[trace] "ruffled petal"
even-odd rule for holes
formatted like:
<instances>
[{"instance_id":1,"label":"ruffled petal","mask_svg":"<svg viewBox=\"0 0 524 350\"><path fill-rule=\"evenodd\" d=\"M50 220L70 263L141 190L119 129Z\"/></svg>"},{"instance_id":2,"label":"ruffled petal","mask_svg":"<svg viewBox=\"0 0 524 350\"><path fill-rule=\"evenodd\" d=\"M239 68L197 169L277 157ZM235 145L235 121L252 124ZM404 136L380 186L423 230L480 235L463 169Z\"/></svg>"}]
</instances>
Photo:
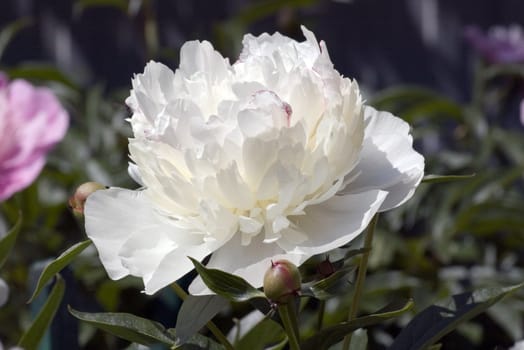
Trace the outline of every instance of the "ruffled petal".
<instances>
[{"instance_id":1,"label":"ruffled petal","mask_svg":"<svg viewBox=\"0 0 524 350\"><path fill-rule=\"evenodd\" d=\"M294 225L289 232L283 231L282 236L277 242L288 254L303 254L307 257L337 248L349 242L358 236L368 225L374 215L380 208L388 193L380 190L371 190L362 193L333 196L325 202L307 207L304 215L297 216L290 218ZM296 242L293 237L299 237L304 234L307 238Z\"/></svg>"},{"instance_id":2,"label":"ruffled petal","mask_svg":"<svg viewBox=\"0 0 524 350\"><path fill-rule=\"evenodd\" d=\"M152 294L161 288L178 279L191 270L192 266L186 256L190 254L200 260L215 249L217 243L205 243L199 235L189 233L173 224L173 220L158 215L145 195L145 191L134 191L116 188L105 190L97 191L88 197L85 209L86 233L93 242L98 250L100 259L111 279L119 279L131 274L143 279L147 293ZM169 267L168 274L165 267Z\"/></svg>"},{"instance_id":3,"label":"ruffled petal","mask_svg":"<svg viewBox=\"0 0 524 350\"><path fill-rule=\"evenodd\" d=\"M413 141L409 132L410 128L407 123L388 112L378 111L371 107L365 107L365 118L366 126L361 157L355 168L346 176L347 182L340 194L357 193L377 188L387 191L388 195L382 204L379 211L385 211L396 207L407 201L413 194L416 188L422 179L424 172L424 157L413 149Z\"/></svg>"}]
</instances>

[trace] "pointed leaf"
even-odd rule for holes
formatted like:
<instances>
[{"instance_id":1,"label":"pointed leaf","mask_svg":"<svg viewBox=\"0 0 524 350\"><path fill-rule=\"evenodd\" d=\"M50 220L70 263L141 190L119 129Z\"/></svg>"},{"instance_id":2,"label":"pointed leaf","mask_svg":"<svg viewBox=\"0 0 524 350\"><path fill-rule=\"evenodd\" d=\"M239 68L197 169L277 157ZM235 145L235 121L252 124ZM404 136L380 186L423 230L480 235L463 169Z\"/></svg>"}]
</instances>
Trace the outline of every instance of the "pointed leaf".
<instances>
[{"instance_id":1,"label":"pointed leaf","mask_svg":"<svg viewBox=\"0 0 524 350\"><path fill-rule=\"evenodd\" d=\"M87 313L78 311L69 307L69 312L75 317L95 327L126 340L144 345L149 345L157 343L163 343L171 346L175 345L175 340L173 335L165 329L163 325L157 322L126 313Z\"/></svg>"},{"instance_id":2,"label":"pointed leaf","mask_svg":"<svg viewBox=\"0 0 524 350\"><path fill-rule=\"evenodd\" d=\"M301 346L301 350L311 350L326 349L339 342L348 334L360 328L383 322L388 319L396 317L411 309L415 305L411 299L406 302L394 302L374 314L358 318L352 321L344 322L324 329L304 341Z\"/></svg>"},{"instance_id":3,"label":"pointed leaf","mask_svg":"<svg viewBox=\"0 0 524 350\"><path fill-rule=\"evenodd\" d=\"M26 350L34 350L38 349L39 344L44 336L46 331L50 325L59 307L63 297L65 289L65 283L59 274L57 274L55 284L47 300L33 322L29 329L24 334L19 342L18 346Z\"/></svg>"},{"instance_id":4,"label":"pointed leaf","mask_svg":"<svg viewBox=\"0 0 524 350\"><path fill-rule=\"evenodd\" d=\"M190 258L194 265L196 270L208 288L209 288L214 292L232 301L240 302L249 300L253 298L265 298L265 294L255 288L242 278L216 269L208 269L200 263L192 258Z\"/></svg>"},{"instance_id":5,"label":"pointed leaf","mask_svg":"<svg viewBox=\"0 0 524 350\"><path fill-rule=\"evenodd\" d=\"M364 248L359 248L357 249L353 249L347 250L343 256L337 259L331 260L331 254L324 254L316 255L308 259L299 266L299 270L302 277L303 282L308 282L314 280L318 280L320 276L320 278L325 277L320 274L319 268L321 264L325 264L327 260L332 266L334 270L338 270L351 263L353 258L358 255L359 255L371 250ZM350 247L350 245L354 243L352 242L345 247ZM343 246L338 248L343 248Z\"/></svg>"},{"instance_id":6,"label":"pointed leaf","mask_svg":"<svg viewBox=\"0 0 524 350\"><path fill-rule=\"evenodd\" d=\"M74 13L80 15L84 11L92 7L113 7L118 9L125 13L127 10L128 5L128 1L124 0L79 0L75 2Z\"/></svg>"},{"instance_id":7,"label":"pointed leaf","mask_svg":"<svg viewBox=\"0 0 524 350\"><path fill-rule=\"evenodd\" d=\"M22 215L20 212L17 221L15 224L0 241L0 269L4 265L10 252L16 241L17 236L20 230L22 222Z\"/></svg>"},{"instance_id":8,"label":"pointed leaf","mask_svg":"<svg viewBox=\"0 0 524 350\"><path fill-rule=\"evenodd\" d=\"M184 344L179 345L171 347L174 350L225 350L225 347L221 344L201 334L196 333ZM175 329L168 329L168 333L173 337L176 337Z\"/></svg>"},{"instance_id":9,"label":"pointed leaf","mask_svg":"<svg viewBox=\"0 0 524 350\"><path fill-rule=\"evenodd\" d=\"M209 295L197 296L189 295L184 301L178 314L176 326L177 343L182 344L188 341L188 339L196 333L219 312L228 306L229 304L228 300L218 295Z\"/></svg>"},{"instance_id":10,"label":"pointed leaf","mask_svg":"<svg viewBox=\"0 0 524 350\"><path fill-rule=\"evenodd\" d=\"M426 175L422 180L423 183L438 183L455 181L473 178L477 174L470 174L466 175Z\"/></svg>"},{"instance_id":11,"label":"pointed leaf","mask_svg":"<svg viewBox=\"0 0 524 350\"><path fill-rule=\"evenodd\" d=\"M447 300L442 303L430 306L417 315L402 331L397 337L389 349L390 350L412 350L425 349L436 342L445 335L455 329L460 323L468 320L483 312L491 306L509 294L522 287L524 283L504 288L488 288L456 295Z\"/></svg>"},{"instance_id":12,"label":"pointed leaf","mask_svg":"<svg viewBox=\"0 0 524 350\"><path fill-rule=\"evenodd\" d=\"M440 343L433 345L427 348L429 349L426 350L440 350L442 348L442 344Z\"/></svg>"},{"instance_id":13,"label":"pointed leaf","mask_svg":"<svg viewBox=\"0 0 524 350\"><path fill-rule=\"evenodd\" d=\"M86 240L76 244L69 248L53 261L46 266L42 272L37 283L37 285L33 294L28 302L29 304L37 296L47 283L55 274L59 272L68 265L71 261L91 244L91 240Z\"/></svg>"},{"instance_id":14,"label":"pointed leaf","mask_svg":"<svg viewBox=\"0 0 524 350\"><path fill-rule=\"evenodd\" d=\"M318 299L324 300L343 293L346 293L351 286L349 279L349 275L355 270L355 266L345 266L322 280L311 283L303 284L300 294L314 297Z\"/></svg>"},{"instance_id":15,"label":"pointed leaf","mask_svg":"<svg viewBox=\"0 0 524 350\"><path fill-rule=\"evenodd\" d=\"M77 91L77 85L66 75L54 66L48 64L42 63L24 63L12 68L7 70L8 75L12 78L35 79L46 81L51 81L55 82L60 83Z\"/></svg>"}]
</instances>

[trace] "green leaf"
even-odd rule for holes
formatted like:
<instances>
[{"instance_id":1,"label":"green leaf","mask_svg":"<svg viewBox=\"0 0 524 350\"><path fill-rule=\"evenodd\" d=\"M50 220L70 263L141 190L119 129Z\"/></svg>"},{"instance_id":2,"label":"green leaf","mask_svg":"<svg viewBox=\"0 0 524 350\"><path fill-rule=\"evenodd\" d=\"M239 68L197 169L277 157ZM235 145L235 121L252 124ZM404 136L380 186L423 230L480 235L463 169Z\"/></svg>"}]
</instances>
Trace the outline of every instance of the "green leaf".
<instances>
[{"instance_id":1,"label":"green leaf","mask_svg":"<svg viewBox=\"0 0 524 350\"><path fill-rule=\"evenodd\" d=\"M454 119L460 122L464 120L464 113L463 109L460 105L449 99L440 95L429 89L418 86L399 86L382 91L371 100L369 104L380 110L387 110L398 115L411 124L420 118L437 117L441 118Z\"/></svg>"},{"instance_id":2,"label":"green leaf","mask_svg":"<svg viewBox=\"0 0 524 350\"><path fill-rule=\"evenodd\" d=\"M524 67L520 64L496 64L498 65L493 65L483 70L482 75L483 79L489 80L503 76L513 76L523 78L524 76Z\"/></svg>"},{"instance_id":3,"label":"green leaf","mask_svg":"<svg viewBox=\"0 0 524 350\"><path fill-rule=\"evenodd\" d=\"M429 347L428 346L428 350L440 350L442 348L442 344L440 343L438 344L433 345Z\"/></svg>"},{"instance_id":4,"label":"green leaf","mask_svg":"<svg viewBox=\"0 0 524 350\"><path fill-rule=\"evenodd\" d=\"M321 254L312 256L304 262L298 267L301 275L303 282L309 282L315 280L322 279L324 276L320 273L319 268L322 264L329 262L334 270L338 270L351 263L353 258L370 250L363 248L344 250L347 248L351 247L352 242L344 246L339 247L336 252L333 251L328 254ZM334 255L336 259L332 261L331 259Z\"/></svg>"},{"instance_id":5,"label":"green leaf","mask_svg":"<svg viewBox=\"0 0 524 350\"><path fill-rule=\"evenodd\" d=\"M151 345L157 343L163 343L171 346L175 345L175 338L172 333L167 331L163 325L157 322L126 313L87 313L78 311L69 307L69 312L75 317L95 327L126 340L144 345Z\"/></svg>"},{"instance_id":6,"label":"green leaf","mask_svg":"<svg viewBox=\"0 0 524 350\"><path fill-rule=\"evenodd\" d=\"M16 241L17 236L20 230L22 223L22 215L23 214L19 213L18 218L15 224L0 241L0 269L4 265L10 252Z\"/></svg>"},{"instance_id":7,"label":"green leaf","mask_svg":"<svg viewBox=\"0 0 524 350\"><path fill-rule=\"evenodd\" d=\"M78 255L92 243L89 239L76 244L69 248L53 261L46 266L42 272L37 283L37 285L31 297L28 302L29 304L37 296L47 283L55 274L59 272L64 268Z\"/></svg>"},{"instance_id":8,"label":"green leaf","mask_svg":"<svg viewBox=\"0 0 524 350\"><path fill-rule=\"evenodd\" d=\"M256 298L265 298L264 293L256 289L243 279L237 276L215 269L209 269L204 266L193 258L190 258L194 265L196 270L208 288L219 295L220 295L231 301L241 302Z\"/></svg>"},{"instance_id":9,"label":"green leaf","mask_svg":"<svg viewBox=\"0 0 524 350\"><path fill-rule=\"evenodd\" d=\"M183 350L224 350L225 348L223 345L203 335L199 334L194 334L185 344L171 347L174 350L178 349ZM175 329L168 329L168 333L175 338L176 334Z\"/></svg>"},{"instance_id":10,"label":"green leaf","mask_svg":"<svg viewBox=\"0 0 524 350\"><path fill-rule=\"evenodd\" d=\"M38 349L39 344L44 336L46 331L51 323L59 307L63 297L65 289L65 283L59 274L57 274L55 284L47 300L33 322L29 329L24 334L17 345L26 350L34 350Z\"/></svg>"},{"instance_id":11,"label":"green leaf","mask_svg":"<svg viewBox=\"0 0 524 350\"><path fill-rule=\"evenodd\" d=\"M509 294L524 286L524 282L517 285L504 288L487 288L461 294L455 295L441 303L428 307L417 315L402 331L397 337L389 349L390 350L414 350L425 349L434 344L445 335L457 328L459 324L472 318L483 312Z\"/></svg>"},{"instance_id":12,"label":"green leaf","mask_svg":"<svg viewBox=\"0 0 524 350\"><path fill-rule=\"evenodd\" d=\"M0 32L0 60L8 45L18 32L23 29L32 24L31 18L21 18L9 24L3 28Z\"/></svg>"},{"instance_id":13,"label":"green leaf","mask_svg":"<svg viewBox=\"0 0 524 350\"><path fill-rule=\"evenodd\" d=\"M346 293L351 286L352 286L349 280L349 275L355 270L355 266L348 266L343 267L324 279L311 283L303 284L300 294L314 297L319 299L324 300L343 293Z\"/></svg>"},{"instance_id":14,"label":"green leaf","mask_svg":"<svg viewBox=\"0 0 524 350\"><path fill-rule=\"evenodd\" d=\"M266 317L251 329L235 344L235 348L240 349L259 350L263 350L271 346L277 345L287 340L287 336L281 326L270 318ZM236 327L241 327L241 322L240 324Z\"/></svg>"},{"instance_id":15,"label":"green leaf","mask_svg":"<svg viewBox=\"0 0 524 350\"><path fill-rule=\"evenodd\" d=\"M125 13L127 12L128 5L128 1L124 0L77 0L74 5L73 11L75 15L79 15L87 9L94 7L113 7L118 9Z\"/></svg>"},{"instance_id":16,"label":"green leaf","mask_svg":"<svg viewBox=\"0 0 524 350\"><path fill-rule=\"evenodd\" d=\"M216 295L211 295L197 296L189 295L184 301L178 314L176 326L177 343L183 344L188 341L190 337L196 333L219 312L228 306L229 302L223 297Z\"/></svg>"},{"instance_id":17,"label":"green leaf","mask_svg":"<svg viewBox=\"0 0 524 350\"><path fill-rule=\"evenodd\" d=\"M344 322L324 329L318 332L313 336L307 339L302 343L301 348L303 350L310 350L327 349L331 346L343 340L346 335L360 328L367 327L371 325L383 322L388 319L396 317L411 309L414 305L412 300L406 301L397 301L388 305L374 314L358 318L352 321Z\"/></svg>"},{"instance_id":18,"label":"green leaf","mask_svg":"<svg viewBox=\"0 0 524 350\"><path fill-rule=\"evenodd\" d=\"M46 81L52 81L60 83L69 87L77 91L77 85L72 81L63 73L55 67L51 65L47 64L39 63L25 63L12 68L7 70L8 75L12 78L35 79Z\"/></svg>"},{"instance_id":19,"label":"green leaf","mask_svg":"<svg viewBox=\"0 0 524 350\"><path fill-rule=\"evenodd\" d=\"M477 175L475 174L470 174L466 175L426 175L422 180L423 183L438 183L455 181L473 178Z\"/></svg>"}]
</instances>

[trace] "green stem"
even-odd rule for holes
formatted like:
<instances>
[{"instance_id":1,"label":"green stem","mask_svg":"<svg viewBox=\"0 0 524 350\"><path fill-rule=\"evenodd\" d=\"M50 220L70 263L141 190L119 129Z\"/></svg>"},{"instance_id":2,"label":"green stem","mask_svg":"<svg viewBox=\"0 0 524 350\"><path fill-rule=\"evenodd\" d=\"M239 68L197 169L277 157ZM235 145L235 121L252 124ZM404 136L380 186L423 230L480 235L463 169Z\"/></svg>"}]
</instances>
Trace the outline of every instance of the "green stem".
<instances>
[{"instance_id":1,"label":"green stem","mask_svg":"<svg viewBox=\"0 0 524 350\"><path fill-rule=\"evenodd\" d=\"M355 289L347 320L350 321L354 320L358 311L358 308L362 292L365 279L370 251L372 247L372 243L374 232L378 218L378 212L373 218L370 223L367 231L364 244L364 248L365 252L362 256L359 265ZM352 332L345 337L343 346L343 350L349 350L349 345L350 347Z\"/></svg>"},{"instance_id":2,"label":"green stem","mask_svg":"<svg viewBox=\"0 0 524 350\"><path fill-rule=\"evenodd\" d=\"M278 306L278 311L288 337L290 348L292 350L300 350L299 340L298 335L298 324L296 314L294 309L293 302L290 302L285 304Z\"/></svg>"},{"instance_id":3,"label":"green stem","mask_svg":"<svg viewBox=\"0 0 524 350\"><path fill-rule=\"evenodd\" d=\"M317 330L319 331L322 329L323 325L323 321L325 310L325 300L320 300L319 305L319 309L317 321Z\"/></svg>"},{"instance_id":4,"label":"green stem","mask_svg":"<svg viewBox=\"0 0 524 350\"><path fill-rule=\"evenodd\" d=\"M143 8L145 20L144 25L144 38L146 46L146 51L149 59L154 58L158 55L159 47L159 41L158 26L155 13L150 0L143 2Z\"/></svg>"},{"instance_id":5,"label":"green stem","mask_svg":"<svg viewBox=\"0 0 524 350\"><path fill-rule=\"evenodd\" d=\"M212 321L206 322L206 326L209 330L224 347L228 350L234 350L233 346L226 337L216 325ZM171 287L180 299L183 301L187 298L188 295L176 282L171 284Z\"/></svg>"}]
</instances>

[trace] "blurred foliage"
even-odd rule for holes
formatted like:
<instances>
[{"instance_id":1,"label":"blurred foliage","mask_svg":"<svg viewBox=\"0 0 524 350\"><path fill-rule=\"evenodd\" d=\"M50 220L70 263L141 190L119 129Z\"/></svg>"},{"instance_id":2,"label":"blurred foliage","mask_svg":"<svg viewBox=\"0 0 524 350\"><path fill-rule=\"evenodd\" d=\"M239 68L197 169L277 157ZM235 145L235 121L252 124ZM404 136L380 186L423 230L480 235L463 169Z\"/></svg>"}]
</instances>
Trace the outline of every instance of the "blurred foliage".
<instances>
[{"instance_id":1,"label":"blurred foliage","mask_svg":"<svg viewBox=\"0 0 524 350\"><path fill-rule=\"evenodd\" d=\"M415 307L394 320L368 327L353 338L354 349L385 349L415 315L437 301L474 289L514 285L524 281L524 140L522 127L509 127L503 117L520 97L520 89L524 82L524 65L486 65L480 62L476 66L470 102L460 103L430 90L416 86L396 86L366 98L376 108L389 111L411 123L416 147L425 156L427 174L466 175L453 181L428 182L421 185L412 199L400 208L381 216L373 244L361 310L361 314L372 314L394 300L414 299ZM104 83L79 84L74 77L45 62L22 61L14 66L0 66L12 78L22 78L52 87L70 112L71 126L65 139L50 155L44 171L33 185L0 205L0 218L7 227L13 227L22 211L24 217L16 245L0 272L11 288L9 303L0 309L0 338L6 344L16 344L30 325L35 311L26 304L35 288L38 276L48 261L77 242L85 240L82 226L67 209L66 202L78 184L88 181L97 181L106 185L129 187L135 186L127 175L127 139L132 133L124 120L129 116L124 104L130 86L109 90ZM126 339L166 337L173 343L176 336L170 334L180 302L169 289L152 298L139 293L142 284L131 277L117 282L108 280L91 246L78 254L68 270L72 277L66 279L65 297L75 309L102 312L123 311L146 317L157 317L167 327L157 328L140 317L134 321L148 323L150 334L134 333L110 324L106 326L115 334L127 333ZM305 297L301 304L301 333L310 336L318 331L318 311L322 305L321 323L329 330L347 317L353 268L363 252L356 243L320 257L303 266L304 270L329 258L338 270L337 277L306 285L311 296L330 295L326 301ZM524 292L516 291L483 314L472 319L441 340L443 350L451 343L466 348L492 349L497 346L507 347L524 337ZM253 23L269 16L311 6L319 2L314 0L269 1L250 2L235 16L213 25L212 43L227 56L238 54L241 37ZM149 0L77 0L74 9L77 16L98 7L117 9L142 28L140 32L146 43L144 57L176 61L177 48L165 48L158 32L154 2ZM82 349L123 349L129 344L82 323L74 335ZM272 318L266 318L239 340L239 347L258 349L260 336L281 346L285 336ZM243 318L252 310L236 303L217 316L216 322L225 332L241 328L225 320ZM9 47L10 40L33 23L31 19L21 19L4 27L0 34L0 57ZM286 23L289 33L299 27L292 16ZM74 318L67 313L61 316L69 324L74 324ZM77 317L92 320L88 314L72 311ZM310 281L318 277L318 270L311 268ZM192 343L201 344L207 340L197 335ZM113 318L125 323L121 313L115 313ZM210 348L221 348L214 342Z\"/></svg>"}]
</instances>

